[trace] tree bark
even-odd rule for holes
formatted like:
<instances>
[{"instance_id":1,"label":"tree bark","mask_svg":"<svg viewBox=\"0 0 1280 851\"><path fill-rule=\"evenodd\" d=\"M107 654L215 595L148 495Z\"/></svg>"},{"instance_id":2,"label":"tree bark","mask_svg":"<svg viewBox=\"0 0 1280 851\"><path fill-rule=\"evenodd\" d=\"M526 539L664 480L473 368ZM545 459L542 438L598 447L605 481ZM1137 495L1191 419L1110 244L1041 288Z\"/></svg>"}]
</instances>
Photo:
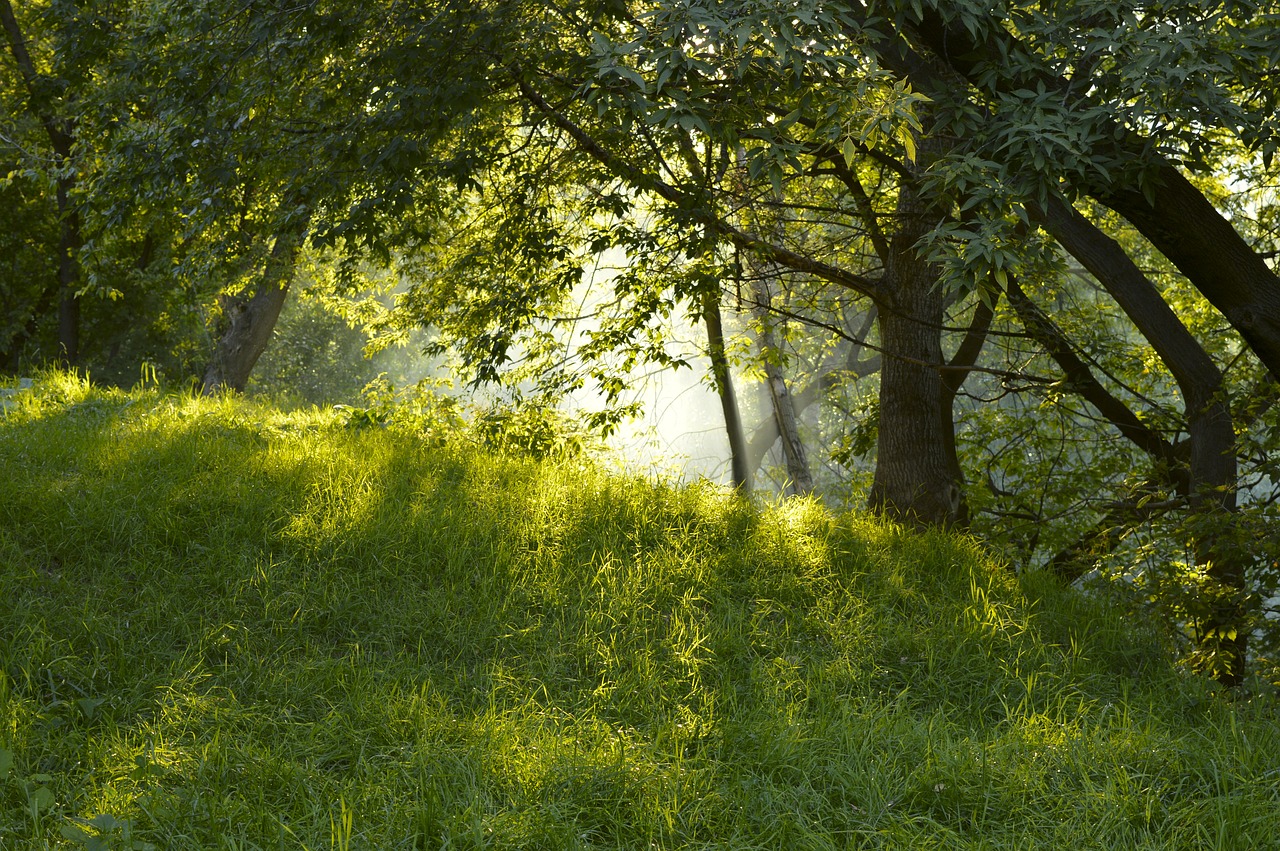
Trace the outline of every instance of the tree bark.
<instances>
[{"instance_id":1,"label":"tree bark","mask_svg":"<svg viewBox=\"0 0 1280 851\"><path fill-rule=\"evenodd\" d=\"M1129 190L1104 190L1091 193L1101 202L1125 217L1216 307L1273 374L1280 375L1280 278L1199 191L1173 166L1162 161L1152 191L1153 204L1140 192Z\"/></svg>"},{"instance_id":2,"label":"tree bark","mask_svg":"<svg viewBox=\"0 0 1280 851\"><path fill-rule=\"evenodd\" d=\"M781 270L778 264L748 253L746 262L752 281L754 316L760 327L757 342L764 368L773 421L782 446L787 472L786 492L791 495L803 495L812 492L813 483L803 443L799 434L797 412L781 365L782 355L774 330L773 298L770 284L781 279ZM748 201L744 208L748 221L773 242L780 242L781 228L777 217L772 215L762 220ZM746 178L749 171L744 145L739 144L734 151L738 174L742 176L734 188L743 200L751 196ZM754 454L752 444L746 443L747 468L754 474L763 460L764 453ZM705 174L694 155L689 160L695 174ZM692 154L693 144L686 144L685 150ZM774 200L779 200L775 191Z\"/></svg>"},{"instance_id":3,"label":"tree bark","mask_svg":"<svg viewBox=\"0 0 1280 851\"><path fill-rule=\"evenodd\" d=\"M787 493L791 495L806 495L813 491L813 482L803 442L800 436L795 408L781 367L776 362L766 361L765 370L773 414L777 423L788 474ZM762 345L767 348L774 346L771 341L762 341Z\"/></svg>"},{"instance_id":4,"label":"tree bark","mask_svg":"<svg viewBox=\"0 0 1280 851\"><path fill-rule=\"evenodd\" d=\"M853 345L849 354L847 366L841 368L824 365L815 376L797 392L790 393L792 407L797 419L811 406L819 401L847 375L863 378L879 371L881 363L880 355L864 360L858 360L859 346ZM757 426L748 441L749 468L754 471L759 469L767 452L778 440L781 435L776 418L768 417Z\"/></svg>"},{"instance_id":5,"label":"tree bark","mask_svg":"<svg viewBox=\"0 0 1280 851\"><path fill-rule=\"evenodd\" d=\"M937 268L920 257L915 246L946 214L910 180L903 180L896 208L897 227L891 237L883 284L886 295L878 304L882 354L876 467L868 502L873 511L915 526L957 526L962 520L963 488L948 462L943 422L951 422L941 408L943 398L941 332L944 316L944 298ZM937 153L937 144L927 136L919 145L921 172Z\"/></svg>"},{"instance_id":6,"label":"tree bark","mask_svg":"<svg viewBox=\"0 0 1280 851\"><path fill-rule=\"evenodd\" d=\"M1166 159L1154 151L1150 140L1114 122L1100 134L1099 148L1083 154L1105 154L1113 160L1126 158L1150 166L1146 194L1133 185L1110 182L1077 180L1078 188L1128 219L1224 316L1273 374L1280 376L1280 279L1217 209ZM921 24L910 31L873 37L872 50L888 66L934 98L955 99L958 78L980 92L1018 98L1017 91L1042 89L1061 95L1062 104L1088 114L1104 106L1093 101L1082 81L1068 81L1037 62L1036 53L995 19L975 34L925 4ZM937 59L936 63L908 47L907 38ZM849 3L850 13L864 18L870 13L858 4ZM1006 76L991 73L993 67L1008 69Z\"/></svg>"},{"instance_id":7,"label":"tree bark","mask_svg":"<svg viewBox=\"0 0 1280 851\"><path fill-rule=\"evenodd\" d=\"M292 221L286 223L277 235L263 271L251 295L224 296L221 300L226 329L218 341L202 382L202 395L212 395L221 391L243 392L253 368L270 341L275 326L286 299L307 225L308 215L304 212L296 212Z\"/></svg>"},{"instance_id":8,"label":"tree bark","mask_svg":"<svg viewBox=\"0 0 1280 851\"><path fill-rule=\"evenodd\" d=\"M805 495L813 491L813 482L804 445L799 433L797 413L781 364L781 351L773 331L772 296L769 281L778 279L779 271L775 263L752 263L754 305L753 309L760 327L757 343L761 353L773 417L781 442L788 476L787 493L791 495ZM758 465L748 462L749 469L754 471ZM750 452L744 448L744 452L750 457Z\"/></svg>"},{"instance_id":9,"label":"tree bark","mask_svg":"<svg viewBox=\"0 0 1280 851\"><path fill-rule=\"evenodd\" d=\"M1115 396L1095 378L1090 368L1080 357L1062 330L1031 301L1016 280L1010 279L1007 290L1009 301L1029 335L1041 345L1062 371L1069 389L1090 404L1130 442L1168 469L1176 469L1179 463L1176 449L1164 436L1141 421L1124 402Z\"/></svg>"}]
</instances>

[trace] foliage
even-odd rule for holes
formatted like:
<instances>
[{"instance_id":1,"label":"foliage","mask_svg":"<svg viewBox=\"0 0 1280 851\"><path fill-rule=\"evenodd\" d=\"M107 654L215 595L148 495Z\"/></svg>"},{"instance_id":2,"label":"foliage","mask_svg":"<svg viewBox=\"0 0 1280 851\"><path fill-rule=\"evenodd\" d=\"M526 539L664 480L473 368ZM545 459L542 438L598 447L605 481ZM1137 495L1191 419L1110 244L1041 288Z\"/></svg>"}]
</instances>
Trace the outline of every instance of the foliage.
<instances>
[{"instance_id":1,"label":"foliage","mask_svg":"<svg viewBox=\"0 0 1280 851\"><path fill-rule=\"evenodd\" d=\"M313 300L295 297L288 302L276 327L276 344L266 351L256 367L247 391L281 399L291 397L308 404L355 402L361 389L379 373L377 367L364 356L366 336Z\"/></svg>"},{"instance_id":2,"label":"foliage","mask_svg":"<svg viewBox=\"0 0 1280 851\"><path fill-rule=\"evenodd\" d=\"M397 340L388 340L380 326L387 314L386 302L392 298L388 282L364 270L344 284L333 279L342 272L339 261L331 257L309 257L294 282L294 295L286 303L275 328L273 339L255 368L247 389L251 395L263 395L279 403L323 404L356 404L369 385L384 376L393 386L410 386L421 380L424 373L448 376L451 372L446 364L423 357L424 335L411 329Z\"/></svg>"}]
</instances>

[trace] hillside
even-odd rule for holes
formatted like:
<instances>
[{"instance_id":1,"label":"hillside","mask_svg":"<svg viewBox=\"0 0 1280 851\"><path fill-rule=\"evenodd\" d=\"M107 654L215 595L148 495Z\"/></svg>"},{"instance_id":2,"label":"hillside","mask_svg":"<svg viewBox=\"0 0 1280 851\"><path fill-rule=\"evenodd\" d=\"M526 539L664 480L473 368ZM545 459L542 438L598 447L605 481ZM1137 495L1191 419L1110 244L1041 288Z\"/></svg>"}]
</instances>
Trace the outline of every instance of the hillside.
<instances>
[{"instance_id":1,"label":"hillside","mask_svg":"<svg viewBox=\"0 0 1280 851\"><path fill-rule=\"evenodd\" d=\"M1205 682L1177 671L1155 637L1100 602L1017 577L961 537L909 534L861 515L832 516L813 501L749 504L710 484L679 488L603 472L587 460L540 461L484 451L460 438L354 425L331 411L285 413L239 401L95 390L73 377L52 375L9 397L0 418L0 798L0 848L322 849L571 848L1280 848L1280 725L1271 699L1214 696Z\"/></svg>"}]
</instances>

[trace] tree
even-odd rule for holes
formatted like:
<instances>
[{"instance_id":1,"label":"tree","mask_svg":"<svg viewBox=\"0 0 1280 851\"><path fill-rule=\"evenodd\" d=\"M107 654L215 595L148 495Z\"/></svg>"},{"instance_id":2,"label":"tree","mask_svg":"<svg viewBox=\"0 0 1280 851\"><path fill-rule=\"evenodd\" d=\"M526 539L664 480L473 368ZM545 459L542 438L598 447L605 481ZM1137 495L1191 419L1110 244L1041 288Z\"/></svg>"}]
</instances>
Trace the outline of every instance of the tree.
<instances>
[{"instance_id":1,"label":"tree","mask_svg":"<svg viewBox=\"0 0 1280 851\"><path fill-rule=\"evenodd\" d=\"M27 109L43 128L51 154L46 171L55 187L59 233L56 251L57 263L57 327L61 358L72 365L78 361L80 353L80 309L79 302L80 274L78 253L82 245L81 215L75 197L77 168L73 152L76 139L75 114L66 102L68 89L75 84L58 73L46 74L37 69L29 49L27 36L15 15L9 0L0 0L0 25L4 30L10 53L26 91ZM67 26L54 31L64 42L54 48L54 56L64 60L79 53L83 47L78 39L83 21L73 19L63 21ZM74 66L74 61L65 64Z\"/></svg>"},{"instance_id":2,"label":"tree","mask_svg":"<svg viewBox=\"0 0 1280 851\"><path fill-rule=\"evenodd\" d=\"M1234 4L1163 6L1145 13L1123 4L1059 4L1048 8L1019 7L1005 18L977 5L889 4L871 7L849 6L850 26L858 28L879 60L930 95L951 96L958 80L984 114L977 146L990 158L1000 180L1041 198L1063 179L1073 192L1090 195L1123 215L1216 306L1269 369L1280 374L1280 286L1266 262L1181 172L1170 156L1193 168L1208 168L1218 136L1228 133L1269 159L1278 144L1272 117L1278 89L1255 69L1276 64L1280 47L1269 34L1277 12L1248 12ZM1170 74L1157 87L1140 78L1158 67Z\"/></svg>"},{"instance_id":3,"label":"tree","mask_svg":"<svg viewBox=\"0 0 1280 851\"><path fill-rule=\"evenodd\" d=\"M206 388L242 386L271 335L301 246L328 252L348 280L368 257L397 261L416 278L399 303L391 330L430 325L433 352L450 348L475 382L503 380L543 400L593 381L615 403L638 362L676 366L661 333L662 318L683 309L704 323L734 445L734 480L742 485L779 434L794 481L806 478L799 410L838 385L833 341L848 337L849 372L866 372L874 350L880 385L872 423L847 424L842 460L874 455L869 505L913 525L972 526L996 542L1020 533L1026 562L1065 565L1118 526L1158 521L1153 503L1168 504L1177 541L1226 593L1208 604L1200 636L1224 683L1241 676L1247 562L1236 495L1244 453L1266 456L1265 440L1236 438L1265 421L1270 407L1242 405L1240 371L1257 387L1280 360L1280 288L1240 208L1210 178L1272 175L1274 84L1251 63L1278 57L1267 30L1232 6L1018 5L992 10L979 4L774 2L600 0L437 3L254 4L236 9L154 3L131 23L136 74L114 74L118 122L95 119L104 164L94 174L91 228L126 231L170 258L193 301L222 307ZM775 417L747 441L737 420L721 312L727 285L747 280ZM622 252L629 266L593 298L589 321L568 303L605 252ZM810 330L813 372L788 375L775 317ZM1044 307L1048 297L1097 284L1089 316ZM1208 300L1234 330L1216 343L1195 322ZM765 284L785 278L801 297L778 300ZM1084 267L1078 282L1066 277L1066 255ZM603 411L593 421L606 430L623 411ZM1140 352L1145 372L1124 359Z\"/></svg>"}]
</instances>

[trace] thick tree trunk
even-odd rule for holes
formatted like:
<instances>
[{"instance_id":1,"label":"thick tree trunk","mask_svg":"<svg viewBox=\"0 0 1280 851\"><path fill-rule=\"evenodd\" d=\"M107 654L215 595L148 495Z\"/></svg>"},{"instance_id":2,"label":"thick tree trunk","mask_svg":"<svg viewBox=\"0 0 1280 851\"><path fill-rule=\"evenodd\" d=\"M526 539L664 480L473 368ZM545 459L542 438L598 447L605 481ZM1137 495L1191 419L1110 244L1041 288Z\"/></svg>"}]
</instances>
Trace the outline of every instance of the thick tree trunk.
<instances>
[{"instance_id":1,"label":"thick tree trunk","mask_svg":"<svg viewBox=\"0 0 1280 851\"><path fill-rule=\"evenodd\" d=\"M961 483L953 476L948 460L943 425L941 369L942 363L939 329L943 316L941 296L927 278L911 281L891 306L884 306L880 313L880 333L884 356L881 373L876 467L869 499L873 511L915 525L951 526L960 522L963 502Z\"/></svg>"},{"instance_id":2,"label":"thick tree trunk","mask_svg":"<svg viewBox=\"0 0 1280 851\"><path fill-rule=\"evenodd\" d=\"M903 181L897 205L897 227L891 239L884 279L885 297L878 307L883 360L880 373L879 416L876 467L869 499L871 510L913 525L953 526L961 522L964 502L962 483L954 474L948 461L944 423L951 422L942 409L943 397L941 333L944 315L944 295L939 286L938 269L919 256L916 246L921 237L934 227L945 214L910 181ZM926 139L919 145L922 166L935 154L933 141Z\"/></svg>"},{"instance_id":3,"label":"thick tree trunk","mask_svg":"<svg viewBox=\"0 0 1280 851\"><path fill-rule=\"evenodd\" d=\"M1197 638L1213 675L1222 684L1232 687L1242 684L1247 662L1246 554L1237 540L1237 467L1233 423L1224 403L1216 402L1195 414L1188 410L1190 421L1193 540L1198 564L1206 566L1211 585L1206 603L1208 614L1199 626Z\"/></svg>"},{"instance_id":4,"label":"thick tree trunk","mask_svg":"<svg viewBox=\"0 0 1280 851\"><path fill-rule=\"evenodd\" d=\"M1094 191L1093 196L1125 217L1219 310L1273 374L1280 375L1280 279L1211 203L1173 166L1162 162L1152 192L1153 204L1140 191Z\"/></svg>"},{"instance_id":5,"label":"thick tree trunk","mask_svg":"<svg viewBox=\"0 0 1280 851\"><path fill-rule=\"evenodd\" d=\"M708 337L708 353L711 363L713 377L720 399L730 446L732 482L735 488L745 492L751 489L751 472L748 466L746 441L725 347L719 292L704 295L703 310Z\"/></svg>"},{"instance_id":6,"label":"thick tree trunk","mask_svg":"<svg viewBox=\"0 0 1280 851\"><path fill-rule=\"evenodd\" d=\"M207 396L222 391L243 392L254 366L270 341L275 326L286 299L305 231L307 216L300 215L277 235L261 276L251 295L225 296L221 299L226 329L217 343L203 380L202 393Z\"/></svg>"}]
</instances>

